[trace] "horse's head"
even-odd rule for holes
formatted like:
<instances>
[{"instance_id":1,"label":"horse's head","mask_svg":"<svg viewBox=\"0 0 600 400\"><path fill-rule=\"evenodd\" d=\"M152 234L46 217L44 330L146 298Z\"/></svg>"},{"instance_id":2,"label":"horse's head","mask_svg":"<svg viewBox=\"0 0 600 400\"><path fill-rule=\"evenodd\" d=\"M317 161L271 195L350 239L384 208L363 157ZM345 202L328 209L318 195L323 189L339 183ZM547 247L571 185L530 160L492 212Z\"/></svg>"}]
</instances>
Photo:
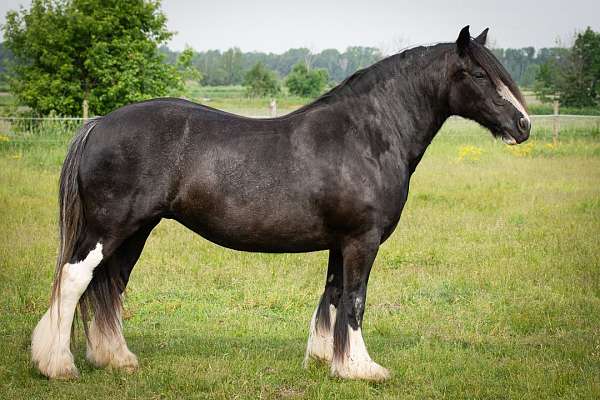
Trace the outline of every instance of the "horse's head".
<instances>
[{"instance_id":1,"label":"horse's head","mask_svg":"<svg viewBox=\"0 0 600 400\"><path fill-rule=\"evenodd\" d=\"M520 143L528 139L531 126L530 120L523 97L514 81L493 54L485 46L486 38L488 29L484 30L477 38L471 39L468 26L462 29L456 42L456 57L451 57L452 61L449 66L450 72L449 106L453 114L474 120L487 128L497 137L501 137L505 143L510 144Z\"/></svg>"}]
</instances>

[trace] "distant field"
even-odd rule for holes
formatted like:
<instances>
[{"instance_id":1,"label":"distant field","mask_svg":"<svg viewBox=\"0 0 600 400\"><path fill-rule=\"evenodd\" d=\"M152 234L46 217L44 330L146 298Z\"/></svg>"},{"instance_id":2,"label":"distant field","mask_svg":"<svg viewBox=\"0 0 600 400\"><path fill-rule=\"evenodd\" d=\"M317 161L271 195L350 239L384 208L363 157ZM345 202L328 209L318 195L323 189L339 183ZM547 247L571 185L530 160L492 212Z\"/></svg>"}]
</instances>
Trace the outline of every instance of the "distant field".
<instances>
[{"instance_id":1,"label":"distant field","mask_svg":"<svg viewBox=\"0 0 600 400\"><path fill-rule=\"evenodd\" d=\"M191 100L216 108L243 115L264 116L270 116L270 110L269 105L272 99L270 98L252 98L246 97L244 87L240 86L199 86L192 83L187 85ZM300 107L310 101L309 99L287 95L284 91L282 94L275 97L277 104L277 114L282 115L290 112Z\"/></svg>"},{"instance_id":2,"label":"distant field","mask_svg":"<svg viewBox=\"0 0 600 400\"><path fill-rule=\"evenodd\" d=\"M153 233L133 273L125 303L125 334L142 367L134 375L95 369L84 361L84 340L79 333L73 349L83 378L74 382L47 381L30 366L28 349L31 330L46 308L57 247L56 192L59 169L75 124L43 123L27 133L7 126L0 130L0 335L0 399L97 399L256 398L455 399L600 399L600 132L594 120L564 127L557 147L539 122L530 142L517 147L504 146L474 124L456 119L449 121L433 143L412 179L410 197L397 230L381 249L371 275L363 333L372 357L393 372L391 381L381 384L342 381L330 378L327 366L313 364L306 370L301 368L310 317L324 285L327 254L270 255L233 252L209 243L173 222L164 221Z\"/></svg>"}]
</instances>

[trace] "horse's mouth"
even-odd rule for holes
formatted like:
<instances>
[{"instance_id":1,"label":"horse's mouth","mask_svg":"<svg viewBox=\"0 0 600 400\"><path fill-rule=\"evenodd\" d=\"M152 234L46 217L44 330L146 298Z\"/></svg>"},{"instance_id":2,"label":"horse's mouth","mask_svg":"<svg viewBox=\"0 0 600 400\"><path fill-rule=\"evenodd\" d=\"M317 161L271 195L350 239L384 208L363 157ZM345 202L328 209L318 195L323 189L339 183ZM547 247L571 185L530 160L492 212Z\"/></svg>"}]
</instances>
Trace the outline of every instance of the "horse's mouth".
<instances>
[{"instance_id":1,"label":"horse's mouth","mask_svg":"<svg viewBox=\"0 0 600 400\"><path fill-rule=\"evenodd\" d=\"M515 145L518 143L516 139L510 134L507 132L505 131L501 133L501 137L503 142L508 145Z\"/></svg>"}]
</instances>

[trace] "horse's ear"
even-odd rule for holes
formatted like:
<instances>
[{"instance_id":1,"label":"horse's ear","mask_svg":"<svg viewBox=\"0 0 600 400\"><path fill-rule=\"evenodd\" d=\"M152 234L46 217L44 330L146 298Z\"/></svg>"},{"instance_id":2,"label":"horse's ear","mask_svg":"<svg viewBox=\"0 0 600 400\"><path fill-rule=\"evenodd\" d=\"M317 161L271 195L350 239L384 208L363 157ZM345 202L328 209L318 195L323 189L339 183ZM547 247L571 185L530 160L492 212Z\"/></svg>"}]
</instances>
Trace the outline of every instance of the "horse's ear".
<instances>
[{"instance_id":1,"label":"horse's ear","mask_svg":"<svg viewBox=\"0 0 600 400\"><path fill-rule=\"evenodd\" d=\"M468 48L469 47L471 38L469 30L469 25L467 25L461 30L458 38L456 42L459 55L461 56L465 55Z\"/></svg>"},{"instance_id":2,"label":"horse's ear","mask_svg":"<svg viewBox=\"0 0 600 400\"><path fill-rule=\"evenodd\" d=\"M481 34L474 39L477 43L483 46L485 46L487 37L487 34L489 30L489 28L485 28L481 33Z\"/></svg>"}]
</instances>

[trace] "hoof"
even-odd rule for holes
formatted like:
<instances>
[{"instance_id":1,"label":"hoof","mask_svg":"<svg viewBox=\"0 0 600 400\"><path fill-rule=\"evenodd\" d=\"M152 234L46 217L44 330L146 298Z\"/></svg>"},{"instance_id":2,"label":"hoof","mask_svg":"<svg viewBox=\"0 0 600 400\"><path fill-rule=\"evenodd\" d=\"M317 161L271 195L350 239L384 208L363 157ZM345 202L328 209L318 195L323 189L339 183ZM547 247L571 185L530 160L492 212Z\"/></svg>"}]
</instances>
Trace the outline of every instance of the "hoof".
<instances>
[{"instance_id":1,"label":"hoof","mask_svg":"<svg viewBox=\"0 0 600 400\"><path fill-rule=\"evenodd\" d=\"M117 358L113 358L113 359L109 365L111 369L112 368L121 370L127 373L134 373L139 367L138 360L134 353L128 352L128 354L122 357Z\"/></svg>"},{"instance_id":2,"label":"hoof","mask_svg":"<svg viewBox=\"0 0 600 400\"><path fill-rule=\"evenodd\" d=\"M72 368L63 371L57 375L53 376L48 376L48 378L58 380L75 380L80 378L80 375L78 370L73 364Z\"/></svg>"},{"instance_id":3,"label":"hoof","mask_svg":"<svg viewBox=\"0 0 600 400\"><path fill-rule=\"evenodd\" d=\"M391 375L387 369L372 361L368 362L356 363L350 360L340 365L333 364L331 372L332 376L344 379L366 380L368 381L381 382L390 379Z\"/></svg>"},{"instance_id":4,"label":"hoof","mask_svg":"<svg viewBox=\"0 0 600 400\"><path fill-rule=\"evenodd\" d=\"M332 360L331 356L327 355L311 353L312 354L306 354L303 363L303 368L307 368L310 361L311 360L315 361L320 363L331 364Z\"/></svg>"},{"instance_id":5,"label":"hoof","mask_svg":"<svg viewBox=\"0 0 600 400\"><path fill-rule=\"evenodd\" d=\"M64 354L59 357L52 358L44 361L38 360L33 361L35 366L41 374L51 379L62 380L70 380L79 378L79 372L73 361L70 351L68 354Z\"/></svg>"},{"instance_id":6,"label":"hoof","mask_svg":"<svg viewBox=\"0 0 600 400\"><path fill-rule=\"evenodd\" d=\"M319 337L315 339L311 337L308 344L305 355L303 363L303 367L307 368L311 359L318 362L324 363L331 364L333 355L333 339Z\"/></svg>"},{"instance_id":7,"label":"hoof","mask_svg":"<svg viewBox=\"0 0 600 400\"><path fill-rule=\"evenodd\" d=\"M31 347L31 359L34 365L39 371L43 375L51 379L75 379L79 377L79 373L74 363L74 359L69 347L69 336L60 338L57 323L52 320L49 309L36 326L32 334Z\"/></svg>"},{"instance_id":8,"label":"hoof","mask_svg":"<svg viewBox=\"0 0 600 400\"><path fill-rule=\"evenodd\" d=\"M121 370L130 373L135 372L139 366L136 355L128 350L122 350L121 354L110 353L106 352L93 352L88 349L86 359L93 365L98 368L107 368Z\"/></svg>"}]
</instances>

